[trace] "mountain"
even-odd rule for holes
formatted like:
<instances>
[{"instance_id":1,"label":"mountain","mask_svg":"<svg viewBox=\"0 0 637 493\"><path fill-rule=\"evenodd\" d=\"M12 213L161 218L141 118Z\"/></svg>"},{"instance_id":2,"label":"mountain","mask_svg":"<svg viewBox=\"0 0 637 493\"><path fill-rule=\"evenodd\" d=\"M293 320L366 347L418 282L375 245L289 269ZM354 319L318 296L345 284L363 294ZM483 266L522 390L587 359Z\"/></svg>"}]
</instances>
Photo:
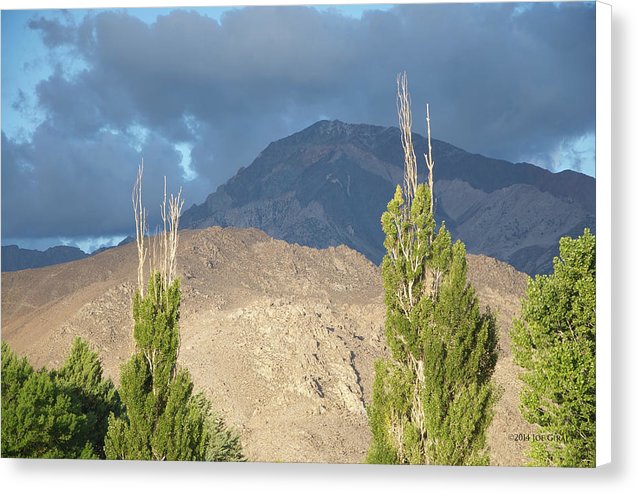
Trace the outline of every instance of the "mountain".
<instances>
[{"instance_id":1,"label":"mountain","mask_svg":"<svg viewBox=\"0 0 637 493\"><path fill-rule=\"evenodd\" d=\"M196 388L205 392L240 435L247 458L258 461L327 462L363 462L371 439L365 409L371 398L374 362L387 354L383 326L385 311L380 269L361 254L344 246L319 250L275 240L256 229L214 228L181 232L177 266L182 285L180 364L189 369ZM36 366L57 367L66 358L74 336L83 336L98 353L106 375L118 381L120 366L130 357L132 345L131 297L136 287L137 264L136 245L127 244L75 262L43 268L2 273L2 339ZM509 334L512 318L519 313L519 301L525 290L527 276L492 258L468 255L468 274L483 307L489 306L497 316L500 338L500 357L493 377L503 390L488 437L493 465L522 465L527 443L508 440L508 434L533 432L518 412L520 383L510 352Z\"/></svg>"},{"instance_id":2,"label":"mountain","mask_svg":"<svg viewBox=\"0 0 637 493\"><path fill-rule=\"evenodd\" d=\"M85 258L89 256L96 255L114 247L112 246L102 247L89 254L76 247L62 246L54 246L44 251L25 249L19 247L15 245L2 246L2 272L8 272L49 266ZM128 236L116 245L121 246L136 240L132 237Z\"/></svg>"},{"instance_id":3,"label":"mountain","mask_svg":"<svg viewBox=\"0 0 637 493\"><path fill-rule=\"evenodd\" d=\"M184 213L180 223L186 228L201 228L214 225L259 228L275 238L318 248L343 244L355 249L378 265L384 254L380 217L398 184L402 184L403 157L399 129L334 121L320 121L302 131L270 144L252 163L207 197L204 203L193 206ZM560 236L578 236L586 226L595 229L595 179L572 171L553 173L528 163L515 164L470 153L441 141L432 140L434 162L434 193L437 219L445 221L454 238L465 242L468 252L487 255L502 260L531 275L550 272ZM421 135L413 134L417 157L424 154L426 141ZM420 181L426 181L424 164L420 158Z\"/></svg>"},{"instance_id":4,"label":"mountain","mask_svg":"<svg viewBox=\"0 0 637 493\"><path fill-rule=\"evenodd\" d=\"M35 268L58 264L80 259L87 257L88 255L80 249L76 247L64 246L57 246L49 248L44 251L33 250L20 248L15 245L8 245L1 248L2 259L1 264L1 270L4 272Z\"/></svg>"}]
</instances>

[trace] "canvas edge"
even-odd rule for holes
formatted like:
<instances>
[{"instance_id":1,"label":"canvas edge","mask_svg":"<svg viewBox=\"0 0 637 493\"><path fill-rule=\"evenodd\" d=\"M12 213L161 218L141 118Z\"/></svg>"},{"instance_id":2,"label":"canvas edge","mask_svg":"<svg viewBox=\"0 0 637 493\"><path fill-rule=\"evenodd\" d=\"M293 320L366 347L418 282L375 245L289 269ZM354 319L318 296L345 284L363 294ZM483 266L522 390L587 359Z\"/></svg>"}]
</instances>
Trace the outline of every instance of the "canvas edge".
<instances>
[{"instance_id":1,"label":"canvas edge","mask_svg":"<svg viewBox=\"0 0 637 493\"><path fill-rule=\"evenodd\" d=\"M597 1L596 6L596 130L595 134L596 172L596 338L596 466L600 466L611 462L611 334L612 330L611 319L611 165L611 30L612 5Z\"/></svg>"}]
</instances>

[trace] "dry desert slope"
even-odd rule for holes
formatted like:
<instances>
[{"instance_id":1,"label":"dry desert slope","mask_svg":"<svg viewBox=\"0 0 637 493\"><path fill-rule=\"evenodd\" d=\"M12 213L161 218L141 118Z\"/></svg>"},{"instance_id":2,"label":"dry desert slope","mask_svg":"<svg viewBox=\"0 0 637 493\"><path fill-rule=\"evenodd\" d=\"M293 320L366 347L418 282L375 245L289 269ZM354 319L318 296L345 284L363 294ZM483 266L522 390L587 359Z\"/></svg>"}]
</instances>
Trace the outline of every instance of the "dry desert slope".
<instances>
[{"instance_id":1,"label":"dry desert slope","mask_svg":"<svg viewBox=\"0 0 637 493\"><path fill-rule=\"evenodd\" d=\"M380 269L347 246L318 250L273 239L255 229L213 228L183 232L180 237L178 269L183 283L180 363L189 369L198 388L203 389L241 435L245 453L250 460L305 462L363 462L370 440L365 408L371 397L374 360L388 355L383 336L384 307ZM55 367L63 361L74 337L83 336L99 352L107 375L117 381L120 367L132 350L131 296L136 285L136 248L131 243L79 261L38 269L2 274L2 336L17 352L28 356L33 365ZM504 390L488 438L493 465L520 465L524 459L524 444L510 441L507 434L529 430L517 410L519 386L516 367L512 364L508 333L526 285L526 276L506 264L486 257L469 255L469 275L483 306L488 304L497 315L501 334L501 355L494 377Z\"/></svg>"}]
</instances>

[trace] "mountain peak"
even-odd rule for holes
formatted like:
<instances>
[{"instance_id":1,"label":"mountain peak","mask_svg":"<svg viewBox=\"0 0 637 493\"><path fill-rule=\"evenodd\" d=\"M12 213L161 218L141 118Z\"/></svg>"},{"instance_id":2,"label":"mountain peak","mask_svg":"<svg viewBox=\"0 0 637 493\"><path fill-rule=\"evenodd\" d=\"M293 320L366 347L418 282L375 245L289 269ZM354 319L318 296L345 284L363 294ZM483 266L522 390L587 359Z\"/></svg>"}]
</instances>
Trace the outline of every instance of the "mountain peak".
<instances>
[{"instance_id":1,"label":"mountain peak","mask_svg":"<svg viewBox=\"0 0 637 493\"><path fill-rule=\"evenodd\" d=\"M382 133L392 128L361 123L349 123L338 120L321 120L277 142L282 142L286 144L302 144L306 142L329 144L335 144L351 142L355 142L359 144L368 145L372 144L375 138Z\"/></svg>"},{"instance_id":2,"label":"mountain peak","mask_svg":"<svg viewBox=\"0 0 637 493\"><path fill-rule=\"evenodd\" d=\"M374 129L383 130L387 127L361 123L349 123L336 119L334 120L320 120L306 128L306 129L301 132L311 130L316 132L330 134L345 134L350 135L356 132L359 132L363 129Z\"/></svg>"}]
</instances>

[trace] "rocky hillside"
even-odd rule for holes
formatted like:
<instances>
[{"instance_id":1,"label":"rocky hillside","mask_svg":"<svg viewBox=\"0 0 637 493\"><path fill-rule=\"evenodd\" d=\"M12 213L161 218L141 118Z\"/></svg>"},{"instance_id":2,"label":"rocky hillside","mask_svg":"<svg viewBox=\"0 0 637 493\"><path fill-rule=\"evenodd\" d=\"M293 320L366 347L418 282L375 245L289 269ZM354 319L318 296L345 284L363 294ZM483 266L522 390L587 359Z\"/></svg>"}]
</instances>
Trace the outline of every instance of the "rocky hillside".
<instances>
[{"instance_id":1,"label":"rocky hillside","mask_svg":"<svg viewBox=\"0 0 637 493\"><path fill-rule=\"evenodd\" d=\"M214 225L258 228L279 239L319 248L344 244L360 252L378 265L384 252L379 219L394 191L396 184L402 183L403 158L399 129L334 121L321 121L302 131L270 144L253 162L210 195L204 203L194 206L183 214L182 223L185 227L200 228ZM550 272L560 236L578 236L586 226L595 229L595 179L569 170L556 174L527 163L512 163L469 153L441 141L434 140L436 214L438 221L445 220L454 237L464 241L470 253L487 255L504 261L529 274ZM422 157L425 150L425 138L415 134L414 140L417 156Z\"/></svg>"},{"instance_id":2,"label":"rocky hillside","mask_svg":"<svg viewBox=\"0 0 637 493\"><path fill-rule=\"evenodd\" d=\"M318 250L275 240L256 229L215 228L183 232L181 236L178 267L183 287L180 363L191 371L196 387L203 389L240 433L248 459L262 461L363 462L370 440L365 408L371 397L374 360L387 355L383 333L384 311L380 270L361 254L344 246ZM132 323L130 300L136 283L136 246L124 245L79 261L44 268L2 274L2 338L36 365L56 366L62 362L75 335L85 337L100 354L107 374L117 381L120 365L130 356ZM523 443L508 441L508 434L528 430L517 409L519 384L510 354L508 332L525 288L526 276L496 260L480 256L469 256L469 273L484 307L488 303L498 315L501 334L501 354L494 378L504 389L489 436L493 464L514 465L523 463Z\"/></svg>"}]
</instances>

